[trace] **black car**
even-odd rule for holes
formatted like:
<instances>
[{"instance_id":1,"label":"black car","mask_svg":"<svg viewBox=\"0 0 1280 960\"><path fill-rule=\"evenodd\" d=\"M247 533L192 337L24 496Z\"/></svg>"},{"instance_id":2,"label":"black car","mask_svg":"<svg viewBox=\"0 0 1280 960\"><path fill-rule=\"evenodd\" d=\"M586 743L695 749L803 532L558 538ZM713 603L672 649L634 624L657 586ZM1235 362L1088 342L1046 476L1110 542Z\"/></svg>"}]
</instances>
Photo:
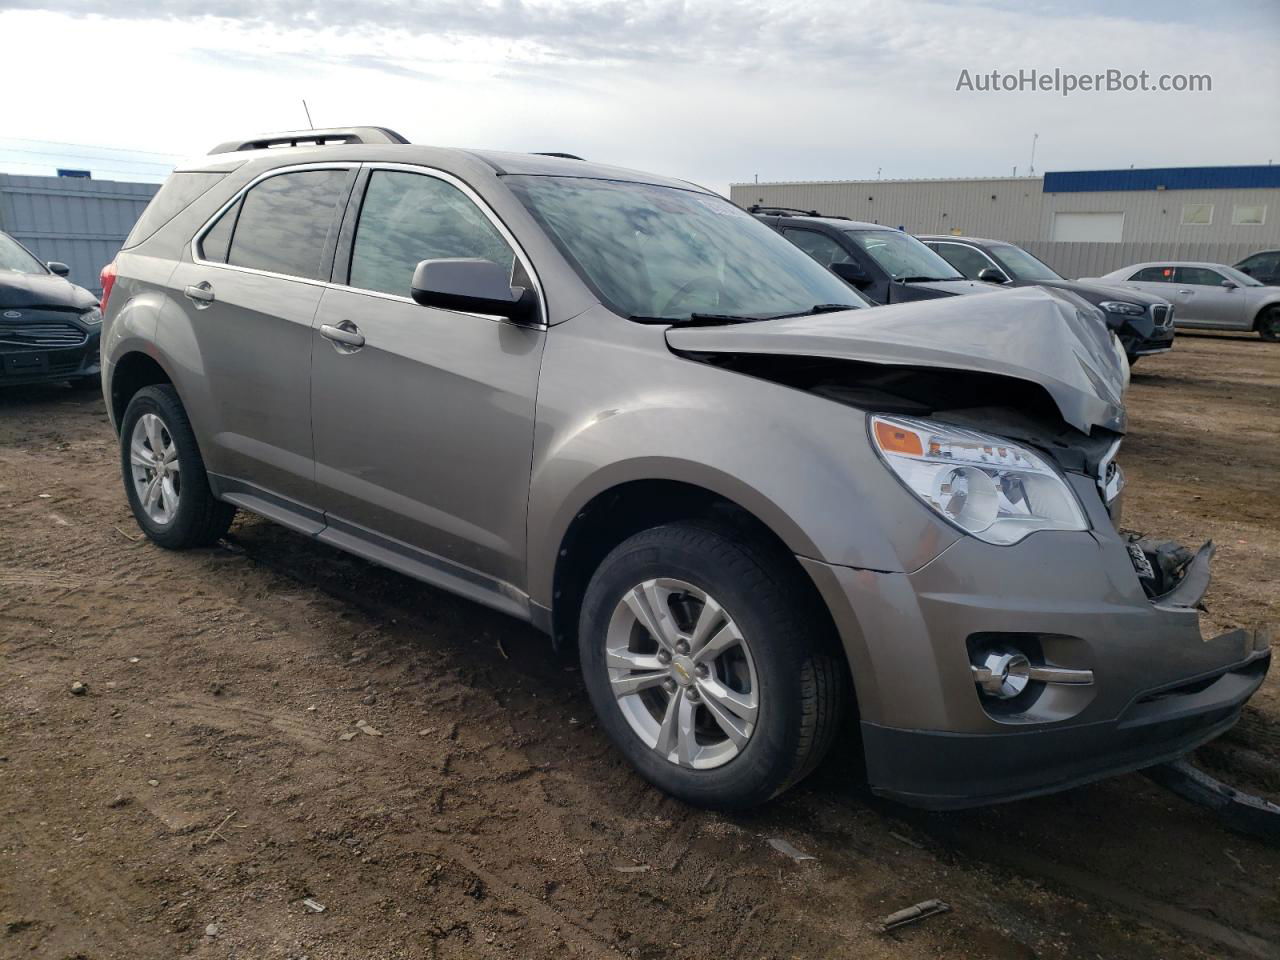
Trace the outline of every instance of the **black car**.
<instances>
[{"instance_id":1,"label":"black car","mask_svg":"<svg viewBox=\"0 0 1280 960\"><path fill-rule=\"evenodd\" d=\"M1172 348L1174 341L1173 306L1166 300L1134 290L1094 283L1067 280L1024 249L1006 242L960 236L922 236L918 238L968 278L991 284L1006 286L1038 285L1063 289L1073 292L1103 311L1125 350L1131 365L1140 357L1164 352Z\"/></svg>"},{"instance_id":2,"label":"black car","mask_svg":"<svg viewBox=\"0 0 1280 960\"><path fill-rule=\"evenodd\" d=\"M905 231L882 225L787 208L752 206L748 211L784 236L876 304L893 304L956 295L991 292L989 285L968 280L935 253Z\"/></svg>"},{"instance_id":3,"label":"black car","mask_svg":"<svg viewBox=\"0 0 1280 960\"><path fill-rule=\"evenodd\" d=\"M98 300L88 291L65 279L70 269L60 262L43 263L17 240L0 231L0 386L51 381L71 381L74 385L97 386L100 382L99 350L101 318Z\"/></svg>"},{"instance_id":4,"label":"black car","mask_svg":"<svg viewBox=\"0 0 1280 960\"><path fill-rule=\"evenodd\" d=\"M1252 254L1234 265L1236 269L1266 285L1280 286L1280 250L1271 250Z\"/></svg>"}]
</instances>

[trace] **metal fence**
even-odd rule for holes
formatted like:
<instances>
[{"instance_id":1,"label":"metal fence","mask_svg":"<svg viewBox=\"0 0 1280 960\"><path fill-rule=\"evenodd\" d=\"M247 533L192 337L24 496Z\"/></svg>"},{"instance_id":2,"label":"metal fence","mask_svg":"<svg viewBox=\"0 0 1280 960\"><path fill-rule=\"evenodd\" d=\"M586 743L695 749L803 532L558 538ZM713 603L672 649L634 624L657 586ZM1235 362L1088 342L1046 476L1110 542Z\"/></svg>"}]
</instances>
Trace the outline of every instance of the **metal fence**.
<instances>
[{"instance_id":1,"label":"metal fence","mask_svg":"<svg viewBox=\"0 0 1280 960\"><path fill-rule=\"evenodd\" d=\"M100 295L99 273L103 265L111 261L147 204L159 188L159 184L0 174L0 229L13 236L45 261L57 260L67 263L71 269L70 280Z\"/></svg>"},{"instance_id":2,"label":"metal fence","mask_svg":"<svg viewBox=\"0 0 1280 960\"><path fill-rule=\"evenodd\" d=\"M1215 263L1233 264L1262 248L1255 243L1155 243L1123 242L1119 243L1042 241L1024 241L1019 244L1064 276L1070 278L1095 277L1132 264L1153 261L1201 261Z\"/></svg>"}]
</instances>

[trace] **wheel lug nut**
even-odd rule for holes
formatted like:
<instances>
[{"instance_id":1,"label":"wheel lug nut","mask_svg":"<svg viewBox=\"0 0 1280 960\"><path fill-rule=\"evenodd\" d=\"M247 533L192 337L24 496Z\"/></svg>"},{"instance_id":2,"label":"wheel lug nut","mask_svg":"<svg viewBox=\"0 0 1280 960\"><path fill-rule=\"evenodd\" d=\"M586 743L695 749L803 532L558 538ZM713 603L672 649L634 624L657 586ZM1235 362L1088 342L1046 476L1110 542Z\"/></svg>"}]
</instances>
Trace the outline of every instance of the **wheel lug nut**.
<instances>
[{"instance_id":1,"label":"wheel lug nut","mask_svg":"<svg viewBox=\"0 0 1280 960\"><path fill-rule=\"evenodd\" d=\"M709 668L704 664L698 664L696 668L696 673L699 678L706 678L709 674Z\"/></svg>"},{"instance_id":2,"label":"wheel lug nut","mask_svg":"<svg viewBox=\"0 0 1280 960\"><path fill-rule=\"evenodd\" d=\"M672 658L670 652L665 649L660 649L657 655L657 657L660 663L669 664Z\"/></svg>"},{"instance_id":3,"label":"wheel lug nut","mask_svg":"<svg viewBox=\"0 0 1280 960\"><path fill-rule=\"evenodd\" d=\"M666 692L670 694L675 693L677 686L676 682L672 679L668 679L663 682L663 687Z\"/></svg>"},{"instance_id":4,"label":"wheel lug nut","mask_svg":"<svg viewBox=\"0 0 1280 960\"><path fill-rule=\"evenodd\" d=\"M686 695L690 701L697 701L700 699L700 695L697 689L692 687L687 690Z\"/></svg>"},{"instance_id":5,"label":"wheel lug nut","mask_svg":"<svg viewBox=\"0 0 1280 960\"><path fill-rule=\"evenodd\" d=\"M676 645L676 652L681 655L687 655L689 651L689 646L687 642L683 641L679 641Z\"/></svg>"}]
</instances>

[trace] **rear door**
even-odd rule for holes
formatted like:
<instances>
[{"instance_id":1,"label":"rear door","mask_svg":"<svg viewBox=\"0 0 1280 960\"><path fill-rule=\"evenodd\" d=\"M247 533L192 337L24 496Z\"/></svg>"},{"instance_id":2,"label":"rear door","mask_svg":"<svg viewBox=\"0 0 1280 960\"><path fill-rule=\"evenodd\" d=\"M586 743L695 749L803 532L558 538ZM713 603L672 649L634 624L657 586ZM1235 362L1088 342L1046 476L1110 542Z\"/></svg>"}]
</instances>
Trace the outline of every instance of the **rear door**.
<instances>
[{"instance_id":1,"label":"rear door","mask_svg":"<svg viewBox=\"0 0 1280 960\"><path fill-rule=\"evenodd\" d=\"M1217 271L1205 267L1181 266L1176 269L1174 282L1175 308L1175 318L1184 316L1206 326L1233 328L1243 328L1248 326L1246 314L1246 297L1236 284L1226 288L1221 284L1228 279Z\"/></svg>"},{"instance_id":2,"label":"rear door","mask_svg":"<svg viewBox=\"0 0 1280 960\"><path fill-rule=\"evenodd\" d=\"M248 187L196 238L194 261L180 263L170 283L190 322L184 326L196 343L173 345L169 352L201 367L188 383L198 395L184 398L201 433L202 452L220 490L283 522L313 532L319 528L311 430L310 393L312 322L331 268L342 211L357 170L356 164L320 164L271 172Z\"/></svg>"},{"instance_id":3,"label":"rear door","mask_svg":"<svg viewBox=\"0 0 1280 960\"><path fill-rule=\"evenodd\" d=\"M318 488L329 529L321 536L355 551L412 567L428 579L449 578L451 588L475 596L475 589L502 594L502 583L524 583L525 525L532 452L536 390L546 327L417 305L409 295L414 268L421 260L473 256L493 260L512 272L515 284L536 287L527 264L500 222L465 185L446 174L421 168L369 168L362 173L343 226L333 286L325 292L315 319L311 392Z\"/></svg>"}]
</instances>

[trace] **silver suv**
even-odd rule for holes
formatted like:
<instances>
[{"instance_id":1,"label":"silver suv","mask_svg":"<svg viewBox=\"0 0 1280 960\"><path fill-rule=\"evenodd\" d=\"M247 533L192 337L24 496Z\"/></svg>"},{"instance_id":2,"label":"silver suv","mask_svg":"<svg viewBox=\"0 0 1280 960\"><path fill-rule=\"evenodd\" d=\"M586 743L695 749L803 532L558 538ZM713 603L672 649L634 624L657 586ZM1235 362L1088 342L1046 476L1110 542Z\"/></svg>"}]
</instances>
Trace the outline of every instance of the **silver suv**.
<instances>
[{"instance_id":1,"label":"silver suv","mask_svg":"<svg viewBox=\"0 0 1280 960\"><path fill-rule=\"evenodd\" d=\"M584 681L605 733L647 780L690 803L738 808L771 799L811 771L837 736L857 739L872 789L915 805L953 808L1049 791L1173 757L1228 729L1270 665L1267 644L1244 629L1203 640L1196 607L1207 586L1209 554L1116 532L1123 478L1115 459L1124 427L1122 362L1098 313L1070 293L1032 288L874 309L789 241L718 196L684 182L563 157L414 147L382 128L348 128L235 141L174 172L104 277L103 387L120 437L125 493L142 530L171 549L216 542L240 508L532 623L580 654Z\"/></svg>"}]
</instances>

